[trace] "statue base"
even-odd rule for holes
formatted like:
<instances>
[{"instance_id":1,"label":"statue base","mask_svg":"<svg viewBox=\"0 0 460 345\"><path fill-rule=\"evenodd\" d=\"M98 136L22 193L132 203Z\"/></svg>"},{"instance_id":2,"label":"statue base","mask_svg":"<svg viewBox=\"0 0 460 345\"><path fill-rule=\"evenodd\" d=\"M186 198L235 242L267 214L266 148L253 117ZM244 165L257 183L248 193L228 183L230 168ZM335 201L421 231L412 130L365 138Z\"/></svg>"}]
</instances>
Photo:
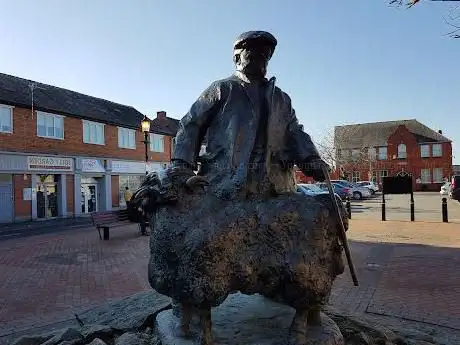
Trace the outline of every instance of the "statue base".
<instances>
[{"instance_id":1,"label":"statue base","mask_svg":"<svg viewBox=\"0 0 460 345\"><path fill-rule=\"evenodd\" d=\"M321 326L308 326L308 339L307 343L297 344L288 342L288 336L289 328L295 313L294 309L271 301L259 295L249 296L238 293L229 296L224 303L212 310L212 322L214 345L344 345L344 339L338 327L333 320L323 313ZM156 330L162 345L200 345L198 318L195 316L191 324L189 337L185 338L180 336L179 327L179 320L170 308L158 314L156 320Z\"/></svg>"}]
</instances>

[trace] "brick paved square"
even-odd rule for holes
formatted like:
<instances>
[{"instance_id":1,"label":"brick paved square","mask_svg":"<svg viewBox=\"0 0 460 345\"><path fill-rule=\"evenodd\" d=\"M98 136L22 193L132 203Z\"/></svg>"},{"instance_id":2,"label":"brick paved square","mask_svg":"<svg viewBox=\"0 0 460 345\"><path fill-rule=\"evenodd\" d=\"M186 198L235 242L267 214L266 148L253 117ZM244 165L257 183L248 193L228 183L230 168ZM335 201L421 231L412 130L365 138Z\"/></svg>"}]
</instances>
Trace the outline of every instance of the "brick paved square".
<instances>
[{"instance_id":1,"label":"brick paved square","mask_svg":"<svg viewBox=\"0 0 460 345\"><path fill-rule=\"evenodd\" d=\"M444 248L424 246L402 246L394 249L392 257L388 264L391 269L385 270L382 275L371 301L365 311L369 312L440 325L460 330L460 268L460 249L454 248Z\"/></svg>"},{"instance_id":2,"label":"brick paved square","mask_svg":"<svg viewBox=\"0 0 460 345\"><path fill-rule=\"evenodd\" d=\"M150 289L147 278L147 268L149 256L149 237L140 236L134 226L114 229L109 241L100 241L95 228L73 229L56 234L12 239L0 243L0 336L27 328L40 326L74 318L74 314L112 300ZM352 313L379 313L457 328L460 320L460 230L456 224L368 220L352 219L348 236L360 286L353 286L348 269L334 283L331 299L333 307Z\"/></svg>"},{"instance_id":3,"label":"brick paved square","mask_svg":"<svg viewBox=\"0 0 460 345\"><path fill-rule=\"evenodd\" d=\"M148 247L149 237L139 236L135 227L123 229L114 230L110 241L100 241L95 230L91 231L66 232L56 235L47 235L0 242L0 274L3 278L0 282L0 295L2 299L0 310L0 334L5 328L12 329L41 324L60 317L73 317L73 312L99 304L115 298L120 298L150 288L147 279Z\"/></svg>"}]
</instances>

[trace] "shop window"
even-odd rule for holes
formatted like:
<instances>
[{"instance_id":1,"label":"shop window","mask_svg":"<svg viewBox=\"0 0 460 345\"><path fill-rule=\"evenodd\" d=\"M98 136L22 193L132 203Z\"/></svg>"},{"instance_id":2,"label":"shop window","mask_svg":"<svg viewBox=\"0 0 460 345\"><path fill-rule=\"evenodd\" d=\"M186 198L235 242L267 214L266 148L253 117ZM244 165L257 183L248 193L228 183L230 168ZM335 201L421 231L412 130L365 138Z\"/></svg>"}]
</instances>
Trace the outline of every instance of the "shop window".
<instances>
[{"instance_id":1,"label":"shop window","mask_svg":"<svg viewBox=\"0 0 460 345\"><path fill-rule=\"evenodd\" d=\"M0 105L0 133L12 133L13 131L13 114L12 107L3 105Z\"/></svg>"},{"instance_id":2,"label":"shop window","mask_svg":"<svg viewBox=\"0 0 460 345\"><path fill-rule=\"evenodd\" d=\"M119 178L119 202L120 206L125 206L126 204L124 198L124 193L126 189L126 187L130 187L129 188L132 194L133 193L139 188L141 184L144 179L144 176L130 175L120 175Z\"/></svg>"}]
</instances>

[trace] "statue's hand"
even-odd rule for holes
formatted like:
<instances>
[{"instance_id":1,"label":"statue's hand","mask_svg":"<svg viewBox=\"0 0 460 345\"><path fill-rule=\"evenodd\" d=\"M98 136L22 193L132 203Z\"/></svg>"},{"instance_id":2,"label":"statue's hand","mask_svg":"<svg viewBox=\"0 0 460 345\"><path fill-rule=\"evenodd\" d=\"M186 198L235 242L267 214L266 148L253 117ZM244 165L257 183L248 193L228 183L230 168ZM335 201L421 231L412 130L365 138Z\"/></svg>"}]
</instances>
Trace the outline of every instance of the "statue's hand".
<instances>
[{"instance_id":1,"label":"statue's hand","mask_svg":"<svg viewBox=\"0 0 460 345\"><path fill-rule=\"evenodd\" d=\"M209 185L209 183L204 177L196 175L190 165L184 162L180 161L174 161L169 167L165 169L162 175L164 175L164 186L168 188L172 186L178 188L186 186L185 187L192 191L199 186Z\"/></svg>"},{"instance_id":2,"label":"statue's hand","mask_svg":"<svg viewBox=\"0 0 460 345\"><path fill-rule=\"evenodd\" d=\"M323 170L325 167L330 173L331 169L330 166L320 158L318 157L319 158L314 158L310 160L305 164L303 164L302 171L306 176L314 177L313 178L316 182L321 182L325 181L326 177Z\"/></svg>"}]
</instances>

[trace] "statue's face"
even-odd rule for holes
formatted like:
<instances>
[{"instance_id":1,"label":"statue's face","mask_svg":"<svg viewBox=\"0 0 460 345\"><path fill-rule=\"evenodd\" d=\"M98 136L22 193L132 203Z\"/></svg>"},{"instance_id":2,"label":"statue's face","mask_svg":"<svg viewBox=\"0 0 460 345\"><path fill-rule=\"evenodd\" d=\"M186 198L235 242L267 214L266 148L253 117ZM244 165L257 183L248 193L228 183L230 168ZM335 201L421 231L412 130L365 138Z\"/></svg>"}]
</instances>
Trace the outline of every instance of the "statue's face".
<instances>
[{"instance_id":1,"label":"statue's face","mask_svg":"<svg viewBox=\"0 0 460 345\"><path fill-rule=\"evenodd\" d=\"M259 77L265 77L267 70L268 62L272 56L273 50L271 45L262 41L246 41L235 53L234 60L238 71L240 71L248 75Z\"/></svg>"}]
</instances>

